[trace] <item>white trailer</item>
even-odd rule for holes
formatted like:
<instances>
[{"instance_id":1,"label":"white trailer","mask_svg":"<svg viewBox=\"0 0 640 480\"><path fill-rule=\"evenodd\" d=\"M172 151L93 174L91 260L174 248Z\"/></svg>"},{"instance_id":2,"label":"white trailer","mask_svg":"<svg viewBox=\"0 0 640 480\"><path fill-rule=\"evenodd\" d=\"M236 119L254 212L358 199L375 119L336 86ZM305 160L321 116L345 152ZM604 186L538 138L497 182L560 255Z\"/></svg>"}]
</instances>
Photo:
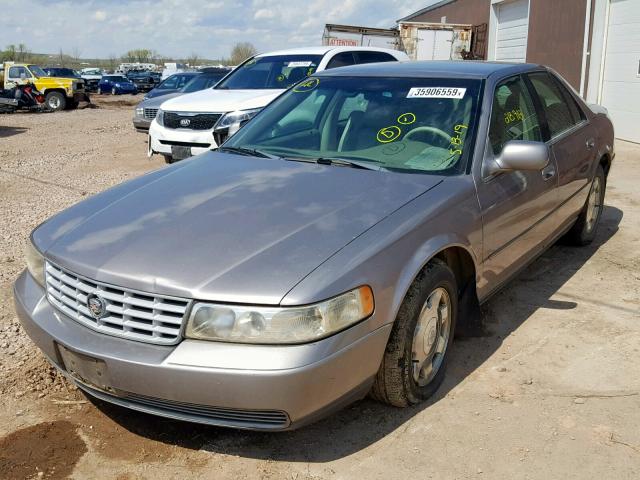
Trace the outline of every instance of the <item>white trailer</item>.
<instances>
[{"instance_id":1,"label":"white trailer","mask_svg":"<svg viewBox=\"0 0 640 480\"><path fill-rule=\"evenodd\" d=\"M429 23L425 22L399 22L396 28L385 29L346 25L326 24L323 35L323 45L334 46L370 46L396 49L404 52L413 60L460 60L469 58L471 46L472 26L464 24Z\"/></svg>"},{"instance_id":2,"label":"white trailer","mask_svg":"<svg viewBox=\"0 0 640 480\"><path fill-rule=\"evenodd\" d=\"M330 46L357 46L378 47L394 49L399 49L398 34L398 29L388 29L364 27L347 25L326 24L323 36L323 45Z\"/></svg>"},{"instance_id":3,"label":"white trailer","mask_svg":"<svg viewBox=\"0 0 640 480\"><path fill-rule=\"evenodd\" d=\"M404 51L412 60L461 60L467 58L471 49L472 25L458 24L416 22L399 22L398 26L399 30L400 49Z\"/></svg>"}]
</instances>

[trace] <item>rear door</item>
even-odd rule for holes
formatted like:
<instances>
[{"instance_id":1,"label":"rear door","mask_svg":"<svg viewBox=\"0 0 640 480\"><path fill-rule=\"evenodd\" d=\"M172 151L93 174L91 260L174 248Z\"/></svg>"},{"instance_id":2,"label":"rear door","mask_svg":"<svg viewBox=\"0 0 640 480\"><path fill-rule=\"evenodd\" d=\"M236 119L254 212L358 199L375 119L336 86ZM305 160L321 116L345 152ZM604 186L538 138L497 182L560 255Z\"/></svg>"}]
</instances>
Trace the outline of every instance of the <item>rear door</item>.
<instances>
[{"instance_id":1,"label":"rear door","mask_svg":"<svg viewBox=\"0 0 640 480\"><path fill-rule=\"evenodd\" d=\"M547 142L555 158L558 169L558 191L560 208L556 220L559 230L580 211L587 198L592 171L591 167L594 163L597 150L595 144L596 132L593 126L587 122L586 116L569 91L553 74L541 71L528 74L528 79L539 101L547 128L545 134Z\"/></svg>"},{"instance_id":2,"label":"rear door","mask_svg":"<svg viewBox=\"0 0 640 480\"><path fill-rule=\"evenodd\" d=\"M483 279L478 288L481 298L496 288L546 246L545 242L554 231L552 215L557 205L557 170L552 154L548 164L542 171L521 171L505 172L493 175L481 174L476 183L479 201L483 219L483 258L484 262ZM499 82L493 93L493 100L485 158L486 165L502 152L505 144L511 140L522 140L544 142L543 126L530 91L523 77L518 75Z\"/></svg>"}]
</instances>

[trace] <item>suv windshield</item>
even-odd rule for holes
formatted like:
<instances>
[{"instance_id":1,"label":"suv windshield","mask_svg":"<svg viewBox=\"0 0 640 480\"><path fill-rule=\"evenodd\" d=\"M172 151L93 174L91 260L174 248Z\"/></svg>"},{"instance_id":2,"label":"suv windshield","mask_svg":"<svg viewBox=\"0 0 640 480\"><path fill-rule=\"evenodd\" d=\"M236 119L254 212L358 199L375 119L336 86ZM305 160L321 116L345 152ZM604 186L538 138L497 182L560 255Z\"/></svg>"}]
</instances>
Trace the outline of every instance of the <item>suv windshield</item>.
<instances>
[{"instance_id":1,"label":"suv windshield","mask_svg":"<svg viewBox=\"0 0 640 480\"><path fill-rule=\"evenodd\" d=\"M294 159L352 160L375 168L414 173L434 173L451 175L463 172L473 143L481 84L479 80L444 78L415 78L327 77L310 77L286 92L225 143L224 147L248 149Z\"/></svg>"},{"instance_id":2,"label":"suv windshield","mask_svg":"<svg viewBox=\"0 0 640 480\"><path fill-rule=\"evenodd\" d=\"M114 82L129 82L129 81L126 77L122 76L105 76L104 78L107 80Z\"/></svg>"},{"instance_id":3,"label":"suv windshield","mask_svg":"<svg viewBox=\"0 0 640 480\"><path fill-rule=\"evenodd\" d=\"M34 76L38 78L48 76L46 72L40 67L36 65L28 65L29 69Z\"/></svg>"},{"instance_id":4,"label":"suv windshield","mask_svg":"<svg viewBox=\"0 0 640 480\"><path fill-rule=\"evenodd\" d=\"M228 72L220 72L218 73L206 73L200 74L190 80L181 90L181 92L186 93L190 93L212 87L216 85Z\"/></svg>"},{"instance_id":5,"label":"suv windshield","mask_svg":"<svg viewBox=\"0 0 640 480\"><path fill-rule=\"evenodd\" d=\"M317 68L322 58L321 55L302 55L279 55L254 57L236 69L222 82L215 88L226 89L285 89L313 74Z\"/></svg>"}]
</instances>

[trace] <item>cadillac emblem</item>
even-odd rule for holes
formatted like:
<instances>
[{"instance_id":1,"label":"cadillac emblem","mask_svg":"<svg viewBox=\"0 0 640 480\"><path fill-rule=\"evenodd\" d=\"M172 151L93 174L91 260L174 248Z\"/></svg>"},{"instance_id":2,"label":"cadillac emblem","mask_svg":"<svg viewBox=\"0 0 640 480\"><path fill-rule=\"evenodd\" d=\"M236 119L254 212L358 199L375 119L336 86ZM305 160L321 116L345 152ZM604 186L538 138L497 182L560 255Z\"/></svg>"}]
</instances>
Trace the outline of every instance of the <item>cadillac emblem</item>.
<instances>
[{"instance_id":1,"label":"cadillac emblem","mask_svg":"<svg viewBox=\"0 0 640 480\"><path fill-rule=\"evenodd\" d=\"M92 316L96 319L103 317L106 313L106 304L104 299L95 294L90 294L87 296L87 300L86 304L88 309Z\"/></svg>"}]
</instances>

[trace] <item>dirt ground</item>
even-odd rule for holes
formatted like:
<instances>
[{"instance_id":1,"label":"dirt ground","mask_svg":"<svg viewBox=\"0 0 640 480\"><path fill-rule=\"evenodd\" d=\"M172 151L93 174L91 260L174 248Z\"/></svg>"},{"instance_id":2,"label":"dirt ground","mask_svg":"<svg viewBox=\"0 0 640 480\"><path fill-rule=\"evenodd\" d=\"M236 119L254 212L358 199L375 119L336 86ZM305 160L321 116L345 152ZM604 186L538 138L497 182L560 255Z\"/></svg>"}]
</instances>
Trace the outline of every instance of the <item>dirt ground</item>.
<instances>
[{"instance_id":1,"label":"dirt ground","mask_svg":"<svg viewBox=\"0 0 640 480\"><path fill-rule=\"evenodd\" d=\"M394 478L447 479L480 478L505 479L640 479L640 178L640 146L618 141L601 224L595 244L582 249L555 245L483 308L488 336L456 341L447 379L431 402L401 411L366 399L323 421L294 432L275 434L243 432L170 421L91 401L53 372L18 324L12 301L12 282L24 267L23 249L30 231L50 215L90 195L138 174L164 166L161 157L146 158L146 137L133 131L131 119L133 99L124 96L99 98L99 108L52 114L14 114L0 117L0 478L147 479L198 478L217 479L385 479Z\"/></svg>"}]
</instances>

